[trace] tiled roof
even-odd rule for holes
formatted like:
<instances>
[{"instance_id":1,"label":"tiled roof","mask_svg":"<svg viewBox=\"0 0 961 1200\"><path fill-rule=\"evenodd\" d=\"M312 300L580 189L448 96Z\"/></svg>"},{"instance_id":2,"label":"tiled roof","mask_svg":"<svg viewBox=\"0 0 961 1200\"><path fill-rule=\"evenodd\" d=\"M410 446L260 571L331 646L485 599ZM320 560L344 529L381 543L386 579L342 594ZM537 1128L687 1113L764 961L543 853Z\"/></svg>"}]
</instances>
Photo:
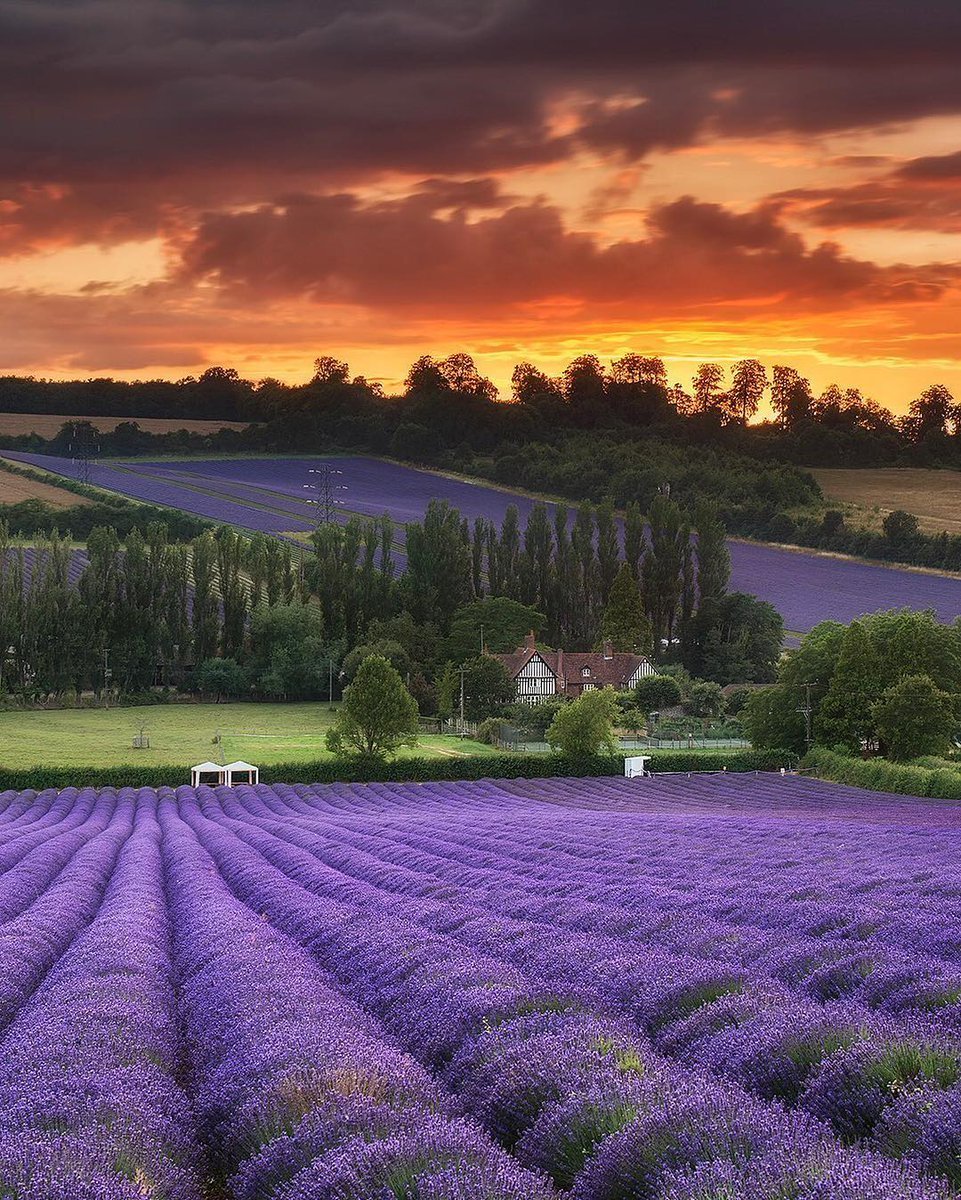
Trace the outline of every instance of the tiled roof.
<instances>
[{"instance_id":1,"label":"tiled roof","mask_svg":"<svg viewBox=\"0 0 961 1200\"><path fill-rule=\"evenodd\" d=\"M536 656L540 657L558 680L563 680L563 686L568 690L590 683L598 687L611 686L617 688L625 687L640 666L647 661L643 655L613 651L569 652L536 648L533 637L529 636L524 646L511 653L493 655L504 664L512 679L516 679L524 667ZM590 671L588 675L583 674L585 667Z\"/></svg>"}]
</instances>

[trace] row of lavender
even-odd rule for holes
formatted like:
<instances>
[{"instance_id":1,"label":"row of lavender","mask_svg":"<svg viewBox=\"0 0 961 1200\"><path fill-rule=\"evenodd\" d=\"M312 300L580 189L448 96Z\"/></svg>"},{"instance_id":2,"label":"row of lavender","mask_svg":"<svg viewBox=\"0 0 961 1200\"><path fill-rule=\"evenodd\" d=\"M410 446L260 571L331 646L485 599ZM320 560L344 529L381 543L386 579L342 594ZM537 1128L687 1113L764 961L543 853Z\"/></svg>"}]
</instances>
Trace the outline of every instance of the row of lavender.
<instances>
[{"instance_id":1,"label":"row of lavender","mask_svg":"<svg viewBox=\"0 0 961 1200\"><path fill-rule=\"evenodd\" d=\"M958 1022L961 812L890 801L873 813L860 795L798 779L644 781L583 780L55 793L0 794L0 1193L23 1197L193 1197L465 1200L650 1197L671 1199L939 1197L961 1185L961 1043Z\"/></svg>"},{"instance_id":2,"label":"row of lavender","mask_svg":"<svg viewBox=\"0 0 961 1200\"><path fill-rule=\"evenodd\" d=\"M932 608L946 622L961 614L961 581L955 578L748 543L731 541L732 589L754 594L774 605L790 630L805 631L824 619L847 623L867 612L893 607ZM228 459L96 464L94 483L134 498L181 509L220 522L279 535L309 531L314 526L316 510L305 500L309 469L326 460L269 458L249 459ZM517 506L523 525L534 501L528 496L362 456L346 459L329 460L343 470L348 489L344 511L376 517L388 512L397 525L401 543L404 523L421 520L431 498L446 499L471 521L481 516L500 524L509 505ZM77 479L80 467L70 459L10 452L6 456ZM403 569L403 545L397 547L397 566Z\"/></svg>"}]
</instances>

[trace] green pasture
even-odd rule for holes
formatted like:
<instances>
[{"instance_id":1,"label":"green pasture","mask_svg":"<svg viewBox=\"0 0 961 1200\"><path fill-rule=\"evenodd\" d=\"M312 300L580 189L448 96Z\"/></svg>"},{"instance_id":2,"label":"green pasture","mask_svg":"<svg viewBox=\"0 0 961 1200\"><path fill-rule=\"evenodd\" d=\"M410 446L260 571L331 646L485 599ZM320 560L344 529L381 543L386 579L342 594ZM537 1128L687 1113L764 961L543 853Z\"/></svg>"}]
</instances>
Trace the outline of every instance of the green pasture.
<instances>
[{"instance_id":1,"label":"green pasture","mask_svg":"<svg viewBox=\"0 0 961 1200\"><path fill-rule=\"evenodd\" d=\"M229 762L240 758L258 765L307 761L331 757L324 744L324 734L335 716L324 702L287 704L247 703L223 704L178 704L144 707L0 712L0 767L63 766L190 765L207 760ZM422 735L415 750L401 752L436 758L498 753L489 746L459 737ZM133 740L143 726L150 743L149 749L133 749Z\"/></svg>"}]
</instances>

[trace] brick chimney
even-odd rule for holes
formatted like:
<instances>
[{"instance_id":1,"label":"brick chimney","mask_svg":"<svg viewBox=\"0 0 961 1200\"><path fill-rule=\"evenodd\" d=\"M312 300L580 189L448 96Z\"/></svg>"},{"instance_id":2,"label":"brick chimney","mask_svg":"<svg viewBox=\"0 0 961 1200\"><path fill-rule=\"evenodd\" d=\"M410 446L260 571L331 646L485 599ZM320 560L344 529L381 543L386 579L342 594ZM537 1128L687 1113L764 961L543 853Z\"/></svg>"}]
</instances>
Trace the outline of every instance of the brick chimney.
<instances>
[{"instance_id":1,"label":"brick chimney","mask_svg":"<svg viewBox=\"0 0 961 1200\"><path fill-rule=\"evenodd\" d=\"M564 671L564 653L563 649L558 649L556 657L556 695L567 695L567 686Z\"/></svg>"},{"instance_id":2,"label":"brick chimney","mask_svg":"<svg viewBox=\"0 0 961 1200\"><path fill-rule=\"evenodd\" d=\"M613 648L611 640L608 639L603 642L603 657L606 662L613 658Z\"/></svg>"},{"instance_id":3,"label":"brick chimney","mask_svg":"<svg viewBox=\"0 0 961 1200\"><path fill-rule=\"evenodd\" d=\"M526 636L523 649L532 651L536 649L536 640L534 631L532 629Z\"/></svg>"}]
</instances>

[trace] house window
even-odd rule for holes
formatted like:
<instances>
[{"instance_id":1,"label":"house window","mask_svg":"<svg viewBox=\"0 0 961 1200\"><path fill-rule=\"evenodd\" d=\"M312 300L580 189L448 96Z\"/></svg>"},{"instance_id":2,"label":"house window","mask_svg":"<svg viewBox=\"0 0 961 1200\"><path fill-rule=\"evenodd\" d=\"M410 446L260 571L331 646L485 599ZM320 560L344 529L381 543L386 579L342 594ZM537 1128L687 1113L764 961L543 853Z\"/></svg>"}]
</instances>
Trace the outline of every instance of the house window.
<instances>
[{"instance_id":1,"label":"house window","mask_svg":"<svg viewBox=\"0 0 961 1200\"><path fill-rule=\"evenodd\" d=\"M593 683L585 683L582 688L582 692L587 692L592 690L596 690L596 685Z\"/></svg>"},{"instance_id":2,"label":"house window","mask_svg":"<svg viewBox=\"0 0 961 1200\"><path fill-rule=\"evenodd\" d=\"M581 671L582 677L589 677L591 673L591 669L588 667L583 667Z\"/></svg>"}]
</instances>

